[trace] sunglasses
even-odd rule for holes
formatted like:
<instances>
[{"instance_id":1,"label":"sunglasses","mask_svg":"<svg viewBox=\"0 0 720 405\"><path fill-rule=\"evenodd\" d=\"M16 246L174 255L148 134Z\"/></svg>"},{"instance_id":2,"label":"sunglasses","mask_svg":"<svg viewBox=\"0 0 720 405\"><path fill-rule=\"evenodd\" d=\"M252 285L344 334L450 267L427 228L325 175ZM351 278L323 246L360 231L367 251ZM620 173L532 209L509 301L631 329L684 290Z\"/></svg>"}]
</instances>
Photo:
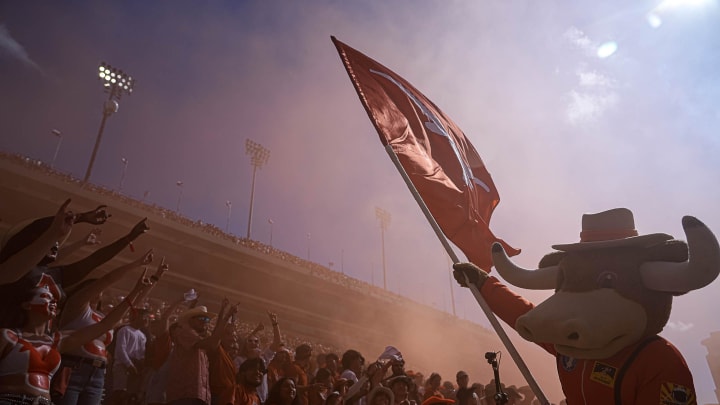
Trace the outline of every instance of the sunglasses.
<instances>
[{"instance_id":1,"label":"sunglasses","mask_svg":"<svg viewBox=\"0 0 720 405\"><path fill-rule=\"evenodd\" d=\"M210 322L211 318L206 316L198 316L193 318L202 322L206 323Z\"/></svg>"}]
</instances>

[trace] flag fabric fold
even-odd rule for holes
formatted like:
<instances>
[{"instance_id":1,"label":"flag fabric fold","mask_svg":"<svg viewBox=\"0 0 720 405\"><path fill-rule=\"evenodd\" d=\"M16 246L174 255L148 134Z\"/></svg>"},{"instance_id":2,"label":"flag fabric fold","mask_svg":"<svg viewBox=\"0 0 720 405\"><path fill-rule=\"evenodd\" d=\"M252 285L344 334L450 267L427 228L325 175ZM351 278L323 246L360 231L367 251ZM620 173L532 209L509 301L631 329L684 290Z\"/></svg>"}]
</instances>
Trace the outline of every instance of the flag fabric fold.
<instances>
[{"instance_id":1,"label":"flag fabric fold","mask_svg":"<svg viewBox=\"0 0 720 405\"><path fill-rule=\"evenodd\" d=\"M361 101L383 144L390 145L433 216L444 233L467 257L472 262L487 271L492 267L491 246L494 242L500 242L510 257L521 252L495 236L489 228L491 216L500 199L495 185L480 156L459 127L432 102L406 80L376 61L332 37L342 61Z\"/></svg>"}]
</instances>

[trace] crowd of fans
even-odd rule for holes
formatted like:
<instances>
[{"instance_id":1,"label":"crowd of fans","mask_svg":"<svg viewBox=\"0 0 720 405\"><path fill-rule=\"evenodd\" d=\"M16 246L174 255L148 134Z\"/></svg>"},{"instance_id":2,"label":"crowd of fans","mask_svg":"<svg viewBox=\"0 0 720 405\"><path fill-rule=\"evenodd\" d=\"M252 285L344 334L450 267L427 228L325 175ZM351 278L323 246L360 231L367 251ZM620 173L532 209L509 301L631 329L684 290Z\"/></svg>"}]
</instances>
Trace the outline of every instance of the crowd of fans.
<instances>
[{"instance_id":1,"label":"crowd of fans","mask_svg":"<svg viewBox=\"0 0 720 405\"><path fill-rule=\"evenodd\" d=\"M140 221L121 238L97 249L87 257L72 263L64 263L61 258L84 244L96 244L96 227L74 242L67 242L70 231L84 223L99 227L109 218L105 205L79 214L72 213L69 199L60 207L55 215L15 224L0 239L0 405L99 405L160 405L436 405L457 403L461 405L491 405L496 403L521 404L538 403L529 387L504 386L494 382L470 384L468 373L458 370L454 383L433 372L425 378L425 373L408 369L400 351L392 346L367 365L361 352L306 341L281 333L279 315L268 311L269 329L262 324L252 325L237 318L237 307L224 299L216 314L193 292L177 298L154 297L151 292L171 265L161 260L157 264L152 249L131 262L95 278L94 271L150 229L147 220ZM123 296L109 299L102 294L126 276L137 280L133 288Z\"/></svg>"}]
</instances>

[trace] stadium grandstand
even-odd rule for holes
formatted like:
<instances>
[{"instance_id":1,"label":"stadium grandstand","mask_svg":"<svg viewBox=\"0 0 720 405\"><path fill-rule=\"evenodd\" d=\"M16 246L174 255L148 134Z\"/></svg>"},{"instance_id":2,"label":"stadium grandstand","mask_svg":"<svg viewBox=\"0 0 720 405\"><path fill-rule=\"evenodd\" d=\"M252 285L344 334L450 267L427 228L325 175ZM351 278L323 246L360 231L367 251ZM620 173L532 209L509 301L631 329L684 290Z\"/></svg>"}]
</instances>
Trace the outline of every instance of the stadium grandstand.
<instances>
[{"instance_id":1,"label":"stadium grandstand","mask_svg":"<svg viewBox=\"0 0 720 405\"><path fill-rule=\"evenodd\" d=\"M475 381L487 383L494 375L482 355L488 351L505 351L494 332L478 324L460 318L254 240L226 233L217 226L185 217L172 210L132 198L107 188L91 184L83 185L80 179L52 169L44 162L15 154L0 152L0 235L15 224L32 218L53 214L64 199L71 198L75 209L90 209L106 204L112 217L103 227L102 239L110 241L120 237L142 218L147 217L151 230L136 241L132 252L122 253L97 271L102 273L132 260L151 247L158 256L164 256L172 268L153 292L147 306L158 308L193 288L200 294L202 304L216 310L224 296L239 304L241 328L248 331L260 322L268 324L267 310L278 313L284 339L290 347L309 342L317 353L340 352L350 348L357 349L371 361L390 344L401 350L407 362L406 368L428 375L435 370L451 379L460 367L467 370ZM539 383L552 393L559 388L552 363L540 349L513 338ZM521 374L507 355L502 362L503 381L524 386ZM109 291L105 294L112 297L130 288L134 280L127 279L118 291ZM85 246L63 262L86 256L93 248ZM270 328L266 327L262 338L271 340Z\"/></svg>"}]
</instances>

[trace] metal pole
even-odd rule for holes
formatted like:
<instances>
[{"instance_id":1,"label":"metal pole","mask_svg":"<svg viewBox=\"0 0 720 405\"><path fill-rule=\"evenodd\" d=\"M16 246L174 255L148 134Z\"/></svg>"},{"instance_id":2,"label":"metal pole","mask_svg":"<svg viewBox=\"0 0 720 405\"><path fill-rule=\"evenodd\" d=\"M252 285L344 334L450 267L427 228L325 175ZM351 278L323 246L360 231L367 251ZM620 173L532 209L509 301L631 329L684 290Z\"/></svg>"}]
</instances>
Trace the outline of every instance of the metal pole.
<instances>
[{"instance_id":1,"label":"metal pole","mask_svg":"<svg viewBox=\"0 0 720 405\"><path fill-rule=\"evenodd\" d=\"M477 287L473 284L468 283L470 290L506 349L542 405L549 405L550 403L542 391L527 367L524 361L502 327L497 318L485 301ZM388 144L384 148L395 165L432 228L454 264L461 262L450 245L446 237L442 231L406 172L392 148L392 145Z\"/></svg>"},{"instance_id":2,"label":"metal pole","mask_svg":"<svg viewBox=\"0 0 720 405\"><path fill-rule=\"evenodd\" d=\"M231 214L231 207L232 205L230 201L229 200L225 202L228 209L227 212L226 228L225 230L227 234L229 231L229 226Z\"/></svg>"},{"instance_id":3,"label":"metal pole","mask_svg":"<svg viewBox=\"0 0 720 405\"><path fill-rule=\"evenodd\" d=\"M452 271L448 273L449 278L450 286L449 284L452 308L452 312L453 316L457 316L456 311L455 301L453 287L453 281Z\"/></svg>"},{"instance_id":4,"label":"metal pole","mask_svg":"<svg viewBox=\"0 0 720 405\"><path fill-rule=\"evenodd\" d=\"M307 233L307 260L310 261L310 246L311 234L309 233Z\"/></svg>"},{"instance_id":5,"label":"metal pole","mask_svg":"<svg viewBox=\"0 0 720 405\"><path fill-rule=\"evenodd\" d=\"M127 159L123 158L122 157L123 168L121 173L121 177L119 185L119 191L122 191L123 186L126 173L127 166L128 162Z\"/></svg>"},{"instance_id":6,"label":"metal pole","mask_svg":"<svg viewBox=\"0 0 720 405\"><path fill-rule=\"evenodd\" d=\"M179 193L177 203L176 212L179 213L180 213L180 205L183 192L183 187L180 183L180 185L178 185L179 189Z\"/></svg>"},{"instance_id":7,"label":"metal pole","mask_svg":"<svg viewBox=\"0 0 720 405\"><path fill-rule=\"evenodd\" d=\"M109 93L108 99L103 107L103 116L96 139L96 140L86 172L83 180L83 184L87 183L90 177L98 149L100 144L104 129L107 118L113 113L108 107L107 103L113 102L113 97L115 93L115 87L112 87Z\"/></svg>"},{"instance_id":8,"label":"metal pole","mask_svg":"<svg viewBox=\"0 0 720 405\"><path fill-rule=\"evenodd\" d=\"M273 244L273 229L274 221L271 220L273 219L268 219L268 220L270 227L270 231L269 244L272 248Z\"/></svg>"},{"instance_id":9,"label":"metal pole","mask_svg":"<svg viewBox=\"0 0 720 405\"><path fill-rule=\"evenodd\" d=\"M251 190L249 216L247 228L247 239L250 239L251 233L252 215L253 211L254 197L255 181L256 175L256 171L258 166L254 164L253 167L253 172Z\"/></svg>"},{"instance_id":10,"label":"metal pole","mask_svg":"<svg viewBox=\"0 0 720 405\"><path fill-rule=\"evenodd\" d=\"M58 137L58 141L56 147L50 167L53 169L58 155L62 140L62 134L59 130L55 129L54 128L51 132L56 136Z\"/></svg>"}]
</instances>

